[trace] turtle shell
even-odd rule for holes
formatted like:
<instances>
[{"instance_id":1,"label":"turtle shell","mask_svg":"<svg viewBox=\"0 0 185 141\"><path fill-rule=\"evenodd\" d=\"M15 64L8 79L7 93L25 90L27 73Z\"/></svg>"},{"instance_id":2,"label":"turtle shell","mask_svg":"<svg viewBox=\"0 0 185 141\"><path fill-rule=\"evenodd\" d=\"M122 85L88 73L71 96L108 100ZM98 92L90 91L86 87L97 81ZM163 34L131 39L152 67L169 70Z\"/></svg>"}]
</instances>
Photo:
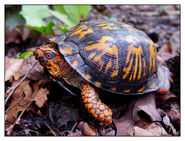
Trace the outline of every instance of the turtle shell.
<instances>
[{"instance_id":1,"label":"turtle shell","mask_svg":"<svg viewBox=\"0 0 185 141\"><path fill-rule=\"evenodd\" d=\"M58 44L59 50L71 67L75 69L84 79L97 87L110 91L114 93L123 94L141 94L157 90L162 84L161 76L159 76L157 63L156 56L156 50L155 45L151 39L143 32L129 25L122 23L118 23L110 21L100 20L95 21L89 21L81 23L74 27L64 34L60 36L56 39L56 43Z\"/></svg>"}]
</instances>

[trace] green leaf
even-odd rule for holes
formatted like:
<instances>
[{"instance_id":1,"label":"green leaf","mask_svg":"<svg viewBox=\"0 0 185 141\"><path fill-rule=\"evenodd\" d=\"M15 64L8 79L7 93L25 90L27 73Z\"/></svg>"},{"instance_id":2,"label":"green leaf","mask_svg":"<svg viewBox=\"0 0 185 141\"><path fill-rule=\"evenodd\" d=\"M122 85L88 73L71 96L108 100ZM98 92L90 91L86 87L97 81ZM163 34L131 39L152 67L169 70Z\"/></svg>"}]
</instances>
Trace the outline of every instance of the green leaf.
<instances>
[{"instance_id":1,"label":"green leaf","mask_svg":"<svg viewBox=\"0 0 185 141\"><path fill-rule=\"evenodd\" d=\"M26 51L28 52L24 52L24 53L20 55L18 52L17 57L19 59L23 59L34 54L33 53L32 51Z\"/></svg>"},{"instance_id":2,"label":"green leaf","mask_svg":"<svg viewBox=\"0 0 185 141\"><path fill-rule=\"evenodd\" d=\"M28 27L36 30L44 34L48 34L49 35L54 34L52 27L56 24L52 21L51 21L47 24L49 25L39 27L35 26L28 26Z\"/></svg>"},{"instance_id":3,"label":"green leaf","mask_svg":"<svg viewBox=\"0 0 185 141\"><path fill-rule=\"evenodd\" d=\"M73 23L78 24L80 21L80 16L76 5L65 5L63 6L65 11L68 15L71 21L73 21Z\"/></svg>"},{"instance_id":4,"label":"green leaf","mask_svg":"<svg viewBox=\"0 0 185 141\"><path fill-rule=\"evenodd\" d=\"M50 16L49 11L48 13L49 7L46 5L24 5L23 4L22 9L20 13L25 19L27 24L31 26L35 26L40 27L45 26L47 25L45 21L43 19L48 17Z\"/></svg>"},{"instance_id":5,"label":"green leaf","mask_svg":"<svg viewBox=\"0 0 185 141\"><path fill-rule=\"evenodd\" d=\"M58 11L50 10L49 9L49 13L57 18L61 21L70 26L71 27L75 26L76 24L72 22L66 14L59 13Z\"/></svg>"},{"instance_id":6,"label":"green leaf","mask_svg":"<svg viewBox=\"0 0 185 141\"><path fill-rule=\"evenodd\" d=\"M5 23L7 27L8 25L11 32L15 26L16 28L16 26L21 24L25 22L24 18L19 15L20 9L20 7L18 6L13 6L9 7L5 9Z\"/></svg>"},{"instance_id":7,"label":"green leaf","mask_svg":"<svg viewBox=\"0 0 185 141\"><path fill-rule=\"evenodd\" d=\"M79 15L84 18L88 18L87 17L89 13L92 8L90 5L79 5L77 6L79 14Z\"/></svg>"},{"instance_id":8,"label":"green leaf","mask_svg":"<svg viewBox=\"0 0 185 141\"><path fill-rule=\"evenodd\" d=\"M52 22L51 20L48 24L43 20L51 16L51 14L49 12L49 7L46 5L24 5L23 4L22 9L20 13L25 19L28 26L29 27L34 29L44 34L52 34L54 33L52 29L52 27L54 24L53 20Z\"/></svg>"},{"instance_id":9,"label":"green leaf","mask_svg":"<svg viewBox=\"0 0 185 141\"><path fill-rule=\"evenodd\" d=\"M66 14L65 10L64 9L63 5L53 5L54 10L58 11L59 13Z\"/></svg>"},{"instance_id":10,"label":"green leaf","mask_svg":"<svg viewBox=\"0 0 185 141\"><path fill-rule=\"evenodd\" d=\"M71 27L65 24L62 25L64 26L60 26L56 25L57 29L63 32L67 32L69 28L70 30Z\"/></svg>"}]
</instances>

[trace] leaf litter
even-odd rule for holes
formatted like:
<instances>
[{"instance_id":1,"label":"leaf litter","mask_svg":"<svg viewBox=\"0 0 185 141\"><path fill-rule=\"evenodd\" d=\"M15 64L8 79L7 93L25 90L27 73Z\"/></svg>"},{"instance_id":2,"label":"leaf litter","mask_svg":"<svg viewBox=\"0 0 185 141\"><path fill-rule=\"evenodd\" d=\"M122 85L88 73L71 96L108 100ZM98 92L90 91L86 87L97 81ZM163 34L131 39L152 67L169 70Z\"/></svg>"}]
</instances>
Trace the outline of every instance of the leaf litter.
<instances>
[{"instance_id":1,"label":"leaf litter","mask_svg":"<svg viewBox=\"0 0 185 141\"><path fill-rule=\"evenodd\" d=\"M117 136L180 136L180 74L180 61L179 63L180 50L179 13L178 15L179 7L177 6L171 6L163 7L159 10L157 6L127 6L105 5L104 7L95 5L90 14L90 18L98 18L102 19L103 16L116 17L119 21L134 25L139 28L145 31L159 45L158 50L158 59L160 63L167 66L170 71L170 84L171 86L168 95L152 94L138 96L131 98L123 97L112 100L111 96L104 99L105 103L113 110L113 120L117 128ZM15 136L20 135L39 136L43 135L62 136L97 136L99 128L96 124L92 123L95 120L87 114L79 97L74 97L67 95L67 92L48 79L41 66L37 64L27 77L14 92L5 106L6 107L5 112L6 135L11 135ZM28 70L35 60L33 56L23 59L8 58L6 55L5 60L5 70L6 92L5 97L7 97L9 90L17 84ZM6 38L9 39L6 43L7 45L18 40L12 38L11 34L8 34ZM124 12L124 15L120 15L120 11ZM174 63L178 67L174 68ZM158 16L162 16L159 19ZM123 101L128 101L124 103Z\"/></svg>"}]
</instances>

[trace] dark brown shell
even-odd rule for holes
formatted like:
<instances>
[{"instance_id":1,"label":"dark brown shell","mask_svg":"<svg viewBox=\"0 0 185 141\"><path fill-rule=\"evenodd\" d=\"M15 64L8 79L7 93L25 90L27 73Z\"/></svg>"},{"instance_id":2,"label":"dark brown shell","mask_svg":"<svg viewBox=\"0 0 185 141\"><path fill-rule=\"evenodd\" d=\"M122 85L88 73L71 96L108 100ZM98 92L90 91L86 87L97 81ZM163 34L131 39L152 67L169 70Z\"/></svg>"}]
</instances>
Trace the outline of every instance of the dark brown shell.
<instances>
[{"instance_id":1,"label":"dark brown shell","mask_svg":"<svg viewBox=\"0 0 185 141\"><path fill-rule=\"evenodd\" d=\"M60 53L64 56L65 60L86 80L92 84L96 86L115 93L124 94L141 94L157 90L162 84L160 77L157 72L158 70L156 56L156 49L154 44L152 40L143 32L131 26L122 23L118 23L109 21L99 20L101 21L90 21L81 23L76 26L64 34L59 37L56 41L57 45L58 43Z\"/></svg>"}]
</instances>

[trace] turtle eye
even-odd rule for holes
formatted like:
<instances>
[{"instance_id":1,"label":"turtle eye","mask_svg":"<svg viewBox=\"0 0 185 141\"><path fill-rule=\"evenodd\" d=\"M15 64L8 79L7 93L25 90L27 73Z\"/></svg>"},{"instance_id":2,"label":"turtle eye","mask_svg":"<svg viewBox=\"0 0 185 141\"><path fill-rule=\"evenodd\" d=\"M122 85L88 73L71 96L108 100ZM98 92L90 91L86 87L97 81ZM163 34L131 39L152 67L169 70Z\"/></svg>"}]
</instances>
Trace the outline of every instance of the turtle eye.
<instances>
[{"instance_id":1,"label":"turtle eye","mask_svg":"<svg viewBox=\"0 0 185 141\"><path fill-rule=\"evenodd\" d=\"M46 55L47 59L51 59L52 55L51 53L47 53Z\"/></svg>"}]
</instances>

